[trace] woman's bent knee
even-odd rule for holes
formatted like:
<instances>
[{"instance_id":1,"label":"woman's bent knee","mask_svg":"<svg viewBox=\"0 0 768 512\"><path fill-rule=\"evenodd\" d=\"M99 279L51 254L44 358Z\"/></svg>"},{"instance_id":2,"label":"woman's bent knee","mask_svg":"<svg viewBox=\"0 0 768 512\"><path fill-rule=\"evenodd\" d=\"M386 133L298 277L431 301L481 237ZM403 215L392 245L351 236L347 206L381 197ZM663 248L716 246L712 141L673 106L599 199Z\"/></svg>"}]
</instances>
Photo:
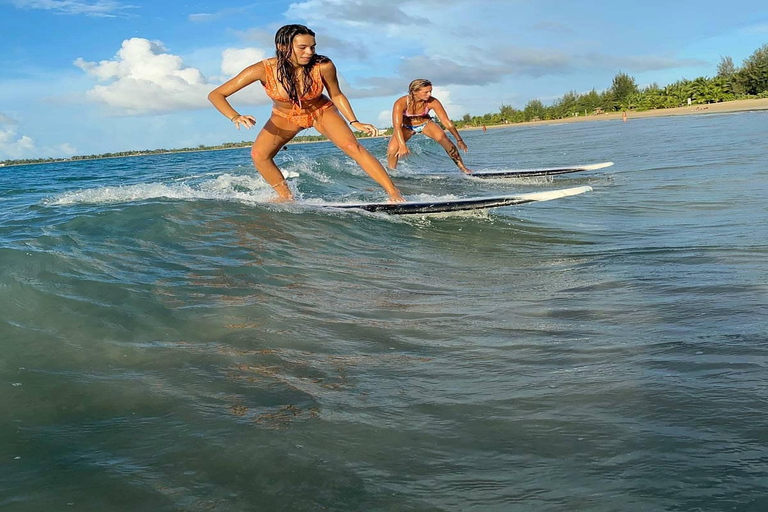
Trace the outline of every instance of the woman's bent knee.
<instances>
[{"instance_id":1,"label":"woman's bent knee","mask_svg":"<svg viewBox=\"0 0 768 512\"><path fill-rule=\"evenodd\" d=\"M451 140L444 134L444 133L433 138L434 141L441 145L449 144L453 144Z\"/></svg>"},{"instance_id":2,"label":"woman's bent knee","mask_svg":"<svg viewBox=\"0 0 768 512\"><path fill-rule=\"evenodd\" d=\"M360 143L356 141L346 142L339 146L346 154L351 155L356 155L361 153L365 151L365 150Z\"/></svg>"},{"instance_id":3,"label":"woman's bent knee","mask_svg":"<svg viewBox=\"0 0 768 512\"><path fill-rule=\"evenodd\" d=\"M271 160L271 156L269 153L262 150L258 148L252 147L250 154L252 159L255 164L257 164Z\"/></svg>"}]
</instances>

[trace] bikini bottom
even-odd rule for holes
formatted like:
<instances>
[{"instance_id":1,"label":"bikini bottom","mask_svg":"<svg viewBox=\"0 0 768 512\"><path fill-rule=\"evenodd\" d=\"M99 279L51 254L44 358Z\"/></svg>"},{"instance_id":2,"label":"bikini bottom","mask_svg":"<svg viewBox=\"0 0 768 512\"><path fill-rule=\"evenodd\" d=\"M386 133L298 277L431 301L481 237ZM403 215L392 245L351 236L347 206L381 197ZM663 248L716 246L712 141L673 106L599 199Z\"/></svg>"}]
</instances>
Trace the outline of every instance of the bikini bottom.
<instances>
[{"instance_id":1,"label":"bikini bottom","mask_svg":"<svg viewBox=\"0 0 768 512\"><path fill-rule=\"evenodd\" d=\"M414 125L407 125L403 124L402 127L411 131L415 133L416 134L420 134L428 123L429 122L425 122L425 123L418 125L412 126Z\"/></svg>"},{"instance_id":2,"label":"bikini bottom","mask_svg":"<svg viewBox=\"0 0 768 512\"><path fill-rule=\"evenodd\" d=\"M287 120L291 123L299 126L303 128L308 128L312 127L320 116L322 112L334 106L333 101L329 101L317 109L310 111L300 108L296 105L287 113L277 109L274 106L272 112L276 115Z\"/></svg>"}]
</instances>

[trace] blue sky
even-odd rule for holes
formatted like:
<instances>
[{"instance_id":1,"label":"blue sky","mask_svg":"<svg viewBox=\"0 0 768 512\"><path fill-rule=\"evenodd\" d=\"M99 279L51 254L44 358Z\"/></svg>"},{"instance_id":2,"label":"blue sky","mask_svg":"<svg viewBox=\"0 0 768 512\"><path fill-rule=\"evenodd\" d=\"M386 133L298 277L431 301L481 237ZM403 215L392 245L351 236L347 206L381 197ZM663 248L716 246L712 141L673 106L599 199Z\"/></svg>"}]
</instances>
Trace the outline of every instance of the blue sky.
<instances>
[{"instance_id":1,"label":"blue sky","mask_svg":"<svg viewBox=\"0 0 768 512\"><path fill-rule=\"evenodd\" d=\"M605 90L620 70L634 77L639 85L671 83L680 79L714 75L721 56L731 56L737 65L768 41L768 4L763 0L726 4L705 0L697 2L648 0L642 2L595 0L583 2L548 0L323 0L218 2L161 0L0 0L0 159L58 157L140 149L191 147L254 139L256 131L239 132L205 100L208 92L249 64L272 55L275 30L286 23L305 23L317 33L318 52L334 59L344 90L361 120L388 128L391 105L413 78L429 78L452 119L497 111L502 104L522 108L533 98L548 104L570 91ZM260 127L269 115L270 105L258 83L230 98L240 112L255 115Z\"/></svg>"}]
</instances>

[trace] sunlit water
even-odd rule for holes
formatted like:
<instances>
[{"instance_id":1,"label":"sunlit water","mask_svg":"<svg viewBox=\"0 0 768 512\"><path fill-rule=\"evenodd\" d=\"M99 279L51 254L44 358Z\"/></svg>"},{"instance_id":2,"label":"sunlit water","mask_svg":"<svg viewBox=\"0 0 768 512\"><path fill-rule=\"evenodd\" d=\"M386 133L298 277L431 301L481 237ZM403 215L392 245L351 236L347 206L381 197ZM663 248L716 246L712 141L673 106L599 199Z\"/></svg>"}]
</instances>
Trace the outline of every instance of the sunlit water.
<instances>
[{"instance_id":1,"label":"sunlit water","mask_svg":"<svg viewBox=\"0 0 768 512\"><path fill-rule=\"evenodd\" d=\"M469 168L506 169L615 161L613 168L550 179L484 181L462 177L437 145L419 136L411 144L413 154L392 176L408 198L459 197L590 185L593 192L550 202L436 217L389 217L316 208L323 202L385 199L382 190L329 143L293 145L277 157L301 201L290 206L267 203L274 194L253 169L246 149L11 167L0 170L0 411L0 509L11 511L662 511L768 511L768 112L745 113L465 131ZM386 140L365 141L375 155L383 160Z\"/></svg>"}]
</instances>

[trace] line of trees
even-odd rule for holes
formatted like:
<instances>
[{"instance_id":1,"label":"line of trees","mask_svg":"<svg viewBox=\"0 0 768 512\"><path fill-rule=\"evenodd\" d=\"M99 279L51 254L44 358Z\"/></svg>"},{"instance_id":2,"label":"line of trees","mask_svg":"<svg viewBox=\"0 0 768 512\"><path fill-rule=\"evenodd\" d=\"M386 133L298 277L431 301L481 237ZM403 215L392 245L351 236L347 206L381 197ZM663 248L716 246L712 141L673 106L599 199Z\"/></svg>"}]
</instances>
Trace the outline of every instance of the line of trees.
<instances>
[{"instance_id":1,"label":"line of trees","mask_svg":"<svg viewBox=\"0 0 768 512\"><path fill-rule=\"evenodd\" d=\"M688 100L697 105L750 98L768 98L768 43L757 50L743 62L742 67L736 67L731 57L722 57L715 78L700 77L693 80L683 79L664 87L654 84L640 90L634 78L620 71L614 78L611 87L602 92L592 90L584 95L570 91L547 107L538 99L531 100L521 111L508 105L502 105L498 112L475 116L466 114L455 124L459 127L515 123L539 120L552 120L581 115L629 110L637 111L680 107L688 104Z\"/></svg>"}]
</instances>

